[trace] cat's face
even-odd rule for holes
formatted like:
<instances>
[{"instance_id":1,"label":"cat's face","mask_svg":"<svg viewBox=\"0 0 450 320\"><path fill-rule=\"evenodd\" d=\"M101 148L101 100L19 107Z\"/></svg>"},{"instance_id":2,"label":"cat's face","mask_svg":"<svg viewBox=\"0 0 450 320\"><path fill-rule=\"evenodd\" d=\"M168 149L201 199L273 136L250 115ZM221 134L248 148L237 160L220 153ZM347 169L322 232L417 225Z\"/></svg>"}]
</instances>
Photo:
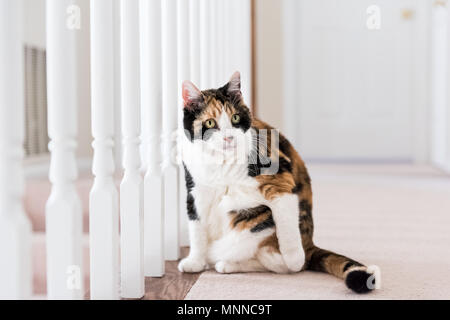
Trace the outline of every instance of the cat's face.
<instances>
[{"instance_id":1,"label":"cat's face","mask_svg":"<svg viewBox=\"0 0 450 320\"><path fill-rule=\"evenodd\" d=\"M189 140L193 143L202 145L208 148L226 154L233 154L245 152L251 143L251 134L249 131L252 120L250 112L248 108L244 103L240 89L240 75L237 71L225 86L218 89L213 89L201 91L193 84L187 80L183 84L184 116L184 128Z\"/></svg>"}]
</instances>

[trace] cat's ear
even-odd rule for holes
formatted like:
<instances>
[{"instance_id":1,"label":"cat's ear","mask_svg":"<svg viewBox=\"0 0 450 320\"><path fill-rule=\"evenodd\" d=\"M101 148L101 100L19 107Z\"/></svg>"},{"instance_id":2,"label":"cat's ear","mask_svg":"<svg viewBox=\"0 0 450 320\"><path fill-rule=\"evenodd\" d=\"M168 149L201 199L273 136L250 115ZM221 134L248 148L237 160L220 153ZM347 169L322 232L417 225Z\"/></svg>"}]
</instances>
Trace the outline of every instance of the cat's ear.
<instances>
[{"instance_id":1,"label":"cat's ear","mask_svg":"<svg viewBox=\"0 0 450 320\"><path fill-rule=\"evenodd\" d=\"M191 108L197 103L201 101L203 96L202 95L201 91L191 82L187 80L183 82L182 87L182 94L184 106L184 108Z\"/></svg>"},{"instance_id":2,"label":"cat's ear","mask_svg":"<svg viewBox=\"0 0 450 320\"><path fill-rule=\"evenodd\" d=\"M241 81L240 72L238 71L236 71L232 76L229 81L227 85L227 93L233 96L241 96Z\"/></svg>"}]
</instances>

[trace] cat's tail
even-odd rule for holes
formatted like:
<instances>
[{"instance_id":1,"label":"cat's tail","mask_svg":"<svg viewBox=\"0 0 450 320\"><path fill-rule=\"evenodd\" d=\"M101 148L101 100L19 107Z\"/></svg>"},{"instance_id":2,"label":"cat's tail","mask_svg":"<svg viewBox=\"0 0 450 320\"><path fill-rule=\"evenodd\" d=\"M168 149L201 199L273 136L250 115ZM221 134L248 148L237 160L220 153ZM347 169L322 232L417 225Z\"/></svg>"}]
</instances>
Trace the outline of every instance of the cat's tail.
<instances>
[{"instance_id":1,"label":"cat's tail","mask_svg":"<svg viewBox=\"0 0 450 320\"><path fill-rule=\"evenodd\" d=\"M381 287L381 275L378 267L372 266L367 267L360 263L346 257L324 249L315 246L308 250L306 269L328 273L345 280L347 287L358 293L366 293Z\"/></svg>"}]
</instances>

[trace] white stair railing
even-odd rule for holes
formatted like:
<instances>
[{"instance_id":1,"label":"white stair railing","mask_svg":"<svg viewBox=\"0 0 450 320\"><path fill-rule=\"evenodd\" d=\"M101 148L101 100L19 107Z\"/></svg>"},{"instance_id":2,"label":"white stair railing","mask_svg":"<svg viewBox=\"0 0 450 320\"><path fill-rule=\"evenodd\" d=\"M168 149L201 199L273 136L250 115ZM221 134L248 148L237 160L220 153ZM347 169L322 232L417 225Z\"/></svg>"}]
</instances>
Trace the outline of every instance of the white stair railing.
<instances>
[{"instance_id":1,"label":"white stair railing","mask_svg":"<svg viewBox=\"0 0 450 320\"><path fill-rule=\"evenodd\" d=\"M96 0L90 2L91 26L91 64L92 132L94 139L93 145L94 151L93 165L94 183L90 195L90 291L91 299L117 299L119 295L119 212L118 193L114 181L114 172L115 168L113 155L114 139L114 74L113 7L110 0Z\"/></svg>"},{"instance_id":2,"label":"white stair railing","mask_svg":"<svg viewBox=\"0 0 450 320\"><path fill-rule=\"evenodd\" d=\"M200 56L200 0L190 0L189 5L189 29L190 37L189 35L190 69L190 79L194 84L200 85L200 67L201 63Z\"/></svg>"},{"instance_id":3,"label":"white stair railing","mask_svg":"<svg viewBox=\"0 0 450 320\"><path fill-rule=\"evenodd\" d=\"M139 151L140 139L140 104L139 21L139 0L121 0L120 12L121 12L121 89L122 130L124 150L123 158L124 176L120 188L120 223L121 267L121 297L128 298L141 298L145 292L144 269L143 194L143 181L140 171L141 164Z\"/></svg>"},{"instance_id":4,"label":"white stair railing","mask_svg":"<svg viewBox=\"0 0 450 320\"><path fill-rule=\"evenodd\" d=\"M208 70L210 83L208 87L210 88L219 86L218 72L217 71L218 67L217 62L218 64L218 44L219 44L217 36L217 28L218 24L216 23L218 15L217 8L217 1L209 1L208 27L209 29L209 66Z\"/></svg>"},{"instance_id":5,"label":"white stair railing","mask_svg":"<svg viewBox=\"0 0 450 320\"><path fill-rule=\"evenodd\" d=\"M76 190L74 182L77 178L77 166L75 156L77 129L76 65L76 46L75 31L67 27L66 10L74 2L70 0L47 0L46 6L47 38L47 47L48 131L50 139L51 162L49 176L52 186L51 194L46 205L46 235L47 257L47 294L49 299L82 299L84 295L82 253L82 213L81 202Z\"/></svg>"},{"instance_id":6,"label":"white stair railing","mask_svg":"<svg viewBox=\"0 0 450 320\"><path fill-rule=\"evenodd\" d=\"M143 157L146 170L144 182L144 271L146 276L160 277L164 275L164 222L161 159L162 105L162 72L161 61L162 57L161 44L161 0L140 0L140 26L141 80L142 142L146 146L142 149L145 153Z\"/></svg>"},{"instance_id":7,"label":"white stair railing","mask_svg":"<svg viewBox=\"0 0 450 320\"><path fill-rule=\"evenodd\" d=\"M22 201L23 189L23 172L22 168L24 132L24 91L22 33L22 0L0 0L0 65L2 69L0 73L0 206L0 299L27 299L31 297L32 289L31 240L31 225L23 209Z\"/></svg>"},{"instance_id":8,"label":"white stair railing","mask_svg":"<svg viewBox=\"0 0 450 320\"><path fill-rule=\"evenodd\" d=\"M177 260L180 254L179 241L179 170L178 166L175 162L174 155L176 155L176 135L178 124L178 106L177 63L177 0L163 0L161 13L162 21L162 65L163 71L162 75L163 91L163 163L162 167L163 173L163 183L165 226L164 232L165 252L165 260Z\"/></svg>"}]
</instances>

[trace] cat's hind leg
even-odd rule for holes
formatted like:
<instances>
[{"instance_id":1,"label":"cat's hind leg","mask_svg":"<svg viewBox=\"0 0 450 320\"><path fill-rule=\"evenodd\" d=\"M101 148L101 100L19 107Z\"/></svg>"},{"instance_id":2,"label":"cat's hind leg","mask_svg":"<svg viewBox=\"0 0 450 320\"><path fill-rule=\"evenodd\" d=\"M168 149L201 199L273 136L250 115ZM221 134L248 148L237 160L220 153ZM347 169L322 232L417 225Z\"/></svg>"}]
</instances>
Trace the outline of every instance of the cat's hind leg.
<instances>
[{"instance_id":1,"label":"cat's hind leg","mask_svg":"<svg viewBox=\"0 0 450 320\"><path fill-rule=\"evenodd\" d=\"M226 261L222 260L218 261L215 265L215 270L220 273L234 273L257 272L263 272L268 270L256 259L251 259L238 262Z\"/></svg>"},{"instance_id":2,"label":"cat's hind leg","mask_svg":"<svg viewBox=\"0 0 450 320\"><path fill-rule=\"evenodd\" d=\"M286 263L280 251L279 241L275 232L263 240L260 244L259 249L256 254L256 257L261 264L268 270L277 273L287 273L291 272Z\"/></svg>"}]
</instances>

